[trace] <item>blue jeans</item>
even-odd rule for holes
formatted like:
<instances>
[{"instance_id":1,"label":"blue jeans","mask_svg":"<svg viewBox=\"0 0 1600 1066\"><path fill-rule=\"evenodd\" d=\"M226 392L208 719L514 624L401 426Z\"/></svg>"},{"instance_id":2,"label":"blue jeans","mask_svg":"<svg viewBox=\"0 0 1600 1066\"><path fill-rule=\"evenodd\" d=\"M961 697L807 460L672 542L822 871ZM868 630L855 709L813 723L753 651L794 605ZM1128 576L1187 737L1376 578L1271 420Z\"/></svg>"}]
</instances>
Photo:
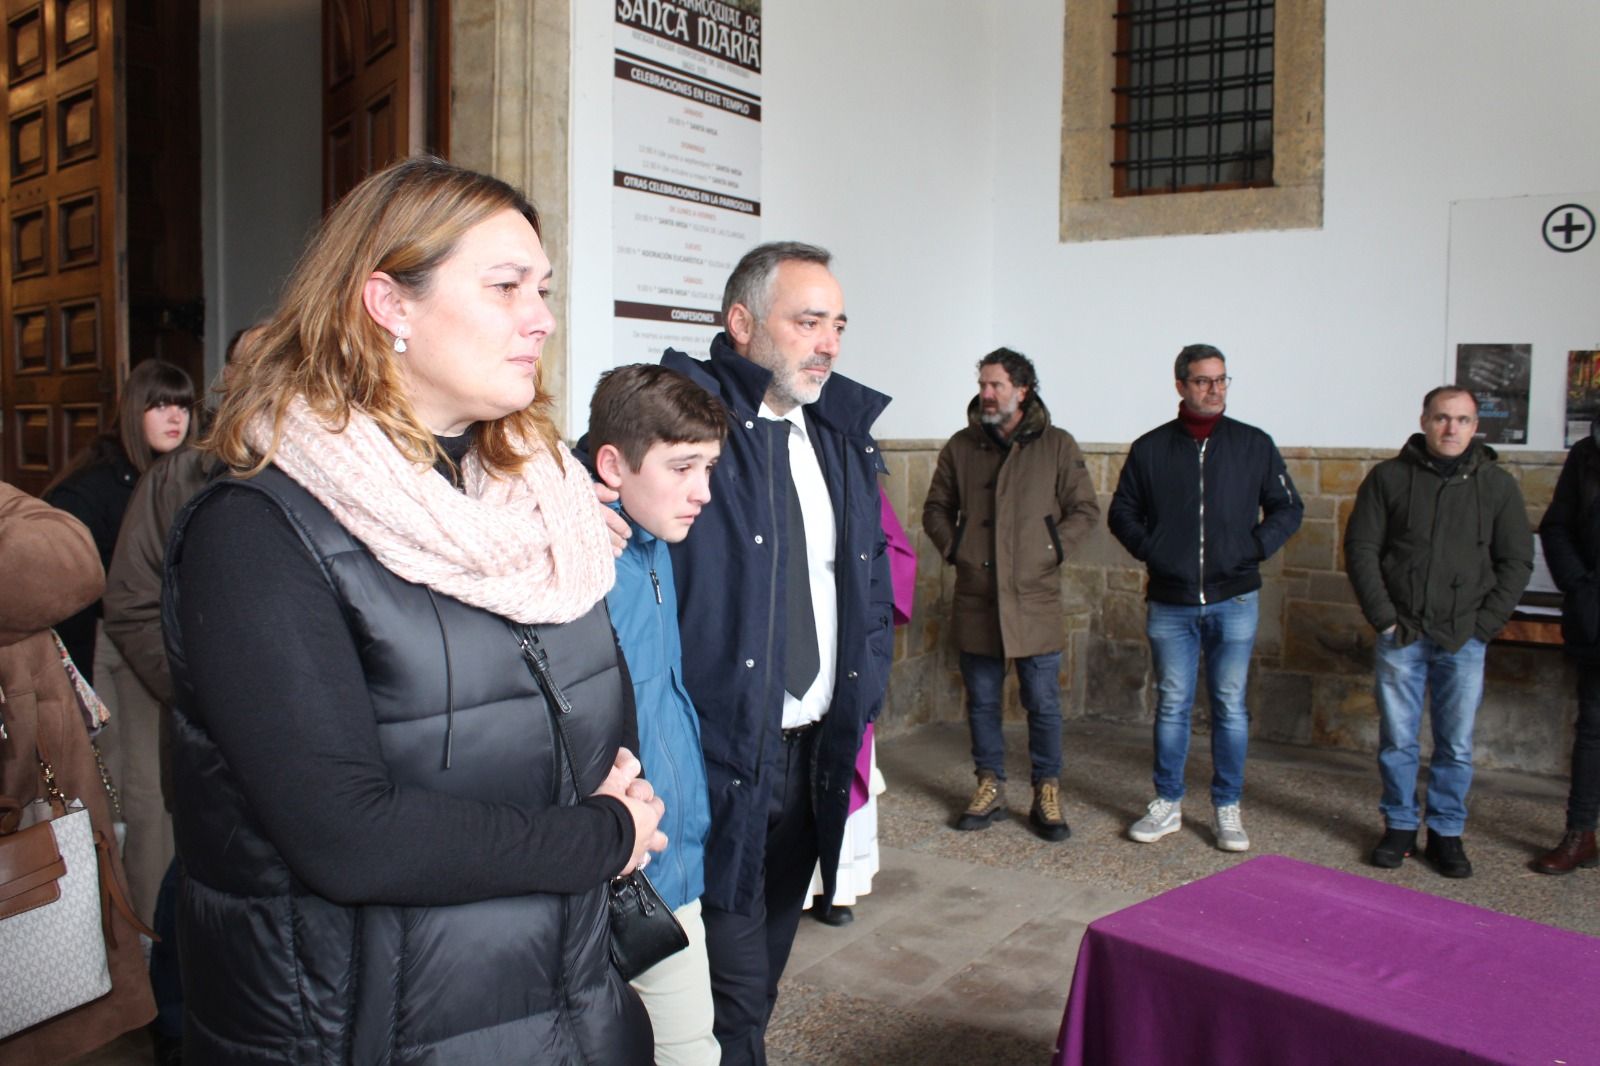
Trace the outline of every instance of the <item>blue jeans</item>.
<instances>
[{"instance_id":1,"label":"blue jeans","mask_svg":"<svg viewBox=\"0 0 1600 1066\"><path fill-rule=\"evenodd\" d=\"M1173 605L1152 601L1148 604L1147 631L1158 688L1158 703L1154 732L1154 786L1159 798L1176 802L1185 794L1184 774L1191 734L1191 717L1201 653L1205 657L1211 719L1212 803L1217 806L1239 803L1242 792L1249 731L1246 692L1249 666L1258 622L1258 592L1252 592L1217 603L1198 605Z\"/></svg>"},{"instance_id":2,"label":"blue jeans","mask_svg":"<svg viewBox=\"0 0 1600 1066\"><path fill-rule=\"evenodd\" d=\"M1062 762L1059 675L1061 652L1015 659L1022 704L1027 712L1032 783L1060 776ZM974 767L994 772L1002 782L1005 778L1001 698L1008 660L962 651L959 662L966 688Z\"/></svg>"},{"instance_id":3,"label":"blue jeans","mask_svg":"<svg viewBox=\"0 0 1600 1066\"><path fill-rule=\"evenodd\" d=\"M1416 792L1419 761L1419 736L1425 687L1430 694L1430 721L1435 745L1430 759L1425 818L1429 829L1447 837L1462 834L1467 814L1465 799L1473 777L1472 746L1475 717L1482 698L1485 643L1471 638L1455 653L1448 652L1425 636L1401 647L1392 636L1378 635L1375 652L1375 688L1380 720L1379 766L1382 783L1381 809L1388 829L1415 829L1420 825Z\"/></svg>"}]
</instances>

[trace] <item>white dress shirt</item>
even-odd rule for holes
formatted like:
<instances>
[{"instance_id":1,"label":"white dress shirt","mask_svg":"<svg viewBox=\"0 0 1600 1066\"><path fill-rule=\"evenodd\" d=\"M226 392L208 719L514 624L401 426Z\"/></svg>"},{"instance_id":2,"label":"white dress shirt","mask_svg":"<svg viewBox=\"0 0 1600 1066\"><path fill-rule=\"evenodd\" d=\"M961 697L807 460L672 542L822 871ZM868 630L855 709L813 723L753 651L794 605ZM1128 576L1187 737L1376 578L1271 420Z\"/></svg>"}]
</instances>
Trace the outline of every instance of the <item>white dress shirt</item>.
<instances>
[{"instance_id":1,"label":"white dress shirt","mask_svg":"<svg viewBox=\"0 0 1600 1066\"><path fill-rule=\"evenodd\" d=\"M759 417L787 422L790 470L805 524L807 561L820 664L818 674L801 700L785 692L781 728L790 729L818 721L829 711L837 667L837 591L835 575L836 532L834 511L820 464L810 440L801 406L797 406L784 416L778 416L763 402L758 410Z\"/></svg>"}]
</instances>

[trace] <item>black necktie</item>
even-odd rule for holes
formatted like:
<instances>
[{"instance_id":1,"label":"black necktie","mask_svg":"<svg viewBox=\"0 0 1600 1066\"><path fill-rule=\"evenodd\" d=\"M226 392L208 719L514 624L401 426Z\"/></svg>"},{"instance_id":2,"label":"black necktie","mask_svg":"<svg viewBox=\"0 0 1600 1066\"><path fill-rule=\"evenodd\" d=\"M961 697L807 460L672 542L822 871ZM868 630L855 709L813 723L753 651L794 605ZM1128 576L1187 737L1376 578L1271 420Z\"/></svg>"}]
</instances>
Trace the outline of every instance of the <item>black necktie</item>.
<instances>
[{"instance_id":1,"label":"black necktie","mask_svg":"<svg viewBox=\"0 0 1600 1066\"><path fill-rule=\"evenodd\" d=\"M820 659L809 579L808 554L804 520L792 470L788 485L787 522L787 565L785 671L785 689L797 699L801 699L819 673Z\"/></svg>"}]
</instances>

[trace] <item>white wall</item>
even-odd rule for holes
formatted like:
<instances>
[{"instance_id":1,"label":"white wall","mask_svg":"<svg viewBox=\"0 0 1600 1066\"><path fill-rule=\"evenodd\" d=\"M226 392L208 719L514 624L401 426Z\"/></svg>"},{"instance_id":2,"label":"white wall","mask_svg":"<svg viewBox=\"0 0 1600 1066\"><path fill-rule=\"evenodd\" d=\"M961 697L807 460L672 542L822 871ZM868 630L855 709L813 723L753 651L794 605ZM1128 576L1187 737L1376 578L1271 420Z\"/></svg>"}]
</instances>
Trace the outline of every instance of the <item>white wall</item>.
<instances>
[{"instance_id":1,"label":"white wall","mask_svg":"<svg viewBox=\"0 0 1600 1066\"><path fill-rule=\"evenodd\" d=\"M1451 201L1589 190L1600 172L1600 139L1594 136L1600 72L1590 53L1600 27L1600 6L1589 0L1407 0L1336 0L1327 5L1325 222L1323 230L1064 244L1057 239L1063 0L1009 0L1002 6L935 0L765 0L763 237L811 239L834 249L852 320L840 370L898 397L877 427L883 437L944 437L961 425L977 356L1001 343L1033 356L1056 419L1085 441L1124 441L1173 414L1170 361L1182 344L1203 339L1224 349L1236 377L1232 412L1269 429L1284 445L1396 446L1414 426L1421 393L1444 378L1448 232ZM595 374L609 363L609 5L575 2L574 185L574 400L582 407Z\"/></svg>"},{"instance_id":2,"label":"white wall","mask_svg":"<svg viewBox=\"0 0 1600 1066\"><path fill-rule=\"evenodd\" d=\"M201 46L202 234L206 295L206 345L208 377L218 372L228 339L274 309L281 286L320 216L321 61L320 42L320 0L201 0L200 26Z\"/></svg>"},{"instance_id":3,"label":"white wall","mask_svg":"<svg viewBox=\"0 0 1600 1066\"><path fill-rule=\"evenodd\" d=\"M1169 387L1171 358L1184 343L1204 339L1230 355L1234 414L1267 427L1284 445L1396 446L1416 425L1419 397L1444 378L1448 232L1451 201L1589 189L1600 172L1600 142L1592 135L1600 75L1586 45L1600 30L1600 6L1578 0L1523 5L1490 0L1336 0L1327 4L1325 220L1321 231L1174 238L1068 245L1056 241L1061 17L1060 0L1023 0L997 25L992 47L1004 57L1008 89L996 111L997 156L1009 165L998 182L994 283L996 332L1040 359L1044 391L1063 423L1086 440L1120 441L1171 415L1176 401ZM1536 352L1535 359L1566 358L1564 353Z\"/></svg>"}]
</instances>

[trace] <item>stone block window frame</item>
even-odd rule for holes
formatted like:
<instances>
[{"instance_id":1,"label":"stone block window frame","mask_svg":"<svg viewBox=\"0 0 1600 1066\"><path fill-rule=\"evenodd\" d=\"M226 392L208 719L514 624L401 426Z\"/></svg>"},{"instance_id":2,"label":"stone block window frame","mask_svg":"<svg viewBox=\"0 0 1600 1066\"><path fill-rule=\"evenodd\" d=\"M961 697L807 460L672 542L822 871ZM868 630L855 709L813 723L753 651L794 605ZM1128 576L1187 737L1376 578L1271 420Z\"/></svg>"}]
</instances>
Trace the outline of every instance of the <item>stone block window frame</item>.
<instances>
[{"instance_id":1,"label":"stone block window frame","mask_svg":"<svg viewBox=\"0 0 1600 1066\"><path fill-rule=\"evenodd\" d=\"M1117 0L1065 0L1065 25L1061 158L1060 238L1065 242L1176 235L1321 228L1323 203L1324 0L1275 0L1273 186L1116 197L1113 170L1116 104L1112 89L1116 78Z\"/></svg>"}]
</instances>

